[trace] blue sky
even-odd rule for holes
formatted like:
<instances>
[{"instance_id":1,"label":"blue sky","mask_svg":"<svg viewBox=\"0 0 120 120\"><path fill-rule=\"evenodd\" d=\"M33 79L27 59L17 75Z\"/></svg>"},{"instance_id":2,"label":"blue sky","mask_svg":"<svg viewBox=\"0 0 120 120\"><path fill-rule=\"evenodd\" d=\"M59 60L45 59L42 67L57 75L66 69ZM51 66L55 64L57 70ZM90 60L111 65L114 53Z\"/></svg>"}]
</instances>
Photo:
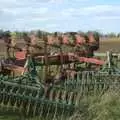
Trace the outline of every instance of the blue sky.
<instances>
[{"instance_id":1,"label":"blue sky","mask_svg":"<svg viewBox=\"0 0 120 120\"><path fill-rule=\"evenodd\" d=\"M94 30L98 30L98 31L107 33L108 32L120 32L120 23L119 25L120 19L120 0L0 0L0 28L5 30L9 29L10 30L30 30L39 29L49 31L63 31L61 32L70 31L75 31L82 30L80 31Z\"/></svg>"}]
</instances>

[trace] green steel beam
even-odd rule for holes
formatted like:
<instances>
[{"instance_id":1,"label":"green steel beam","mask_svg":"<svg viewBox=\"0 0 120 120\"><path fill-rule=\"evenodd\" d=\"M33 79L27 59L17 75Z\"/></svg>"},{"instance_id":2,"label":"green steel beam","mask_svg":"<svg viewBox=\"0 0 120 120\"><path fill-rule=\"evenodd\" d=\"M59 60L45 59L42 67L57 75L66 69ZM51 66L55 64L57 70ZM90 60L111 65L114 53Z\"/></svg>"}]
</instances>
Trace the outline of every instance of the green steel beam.
<instances>
[{"instance_id":1,"label":"green steel beam","mask_svg":"<svg viewBox=\"0 0 120 120\"><path fill-rule=\"evenodd\" d=\"M99 53L95 52L94 55L100 57L106 57L107 55L107 53ZM112 53L113 56L120 56L120 53Z\"/></svg>"}]
</instances>

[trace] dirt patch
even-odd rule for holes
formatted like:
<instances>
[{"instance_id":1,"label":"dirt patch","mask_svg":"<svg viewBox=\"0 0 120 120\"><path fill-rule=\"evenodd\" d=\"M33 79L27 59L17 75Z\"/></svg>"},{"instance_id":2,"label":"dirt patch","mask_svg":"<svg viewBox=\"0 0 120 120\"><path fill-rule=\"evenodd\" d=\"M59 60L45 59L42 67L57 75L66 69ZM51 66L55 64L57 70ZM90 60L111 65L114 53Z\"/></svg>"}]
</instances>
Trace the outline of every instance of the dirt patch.
<instances>
[{"instance_id":1,"label":"dirt patch","mask_svg":"<svg viewBox=\"0 0 120 120\"><path fill-rule=\"evenodd\" d=\"M120 52L120 39L112 39L108 40L101 40L100 45L99 53L100 52L105 52L110 50L118 52Z\"/></svg>"}]
</instances>

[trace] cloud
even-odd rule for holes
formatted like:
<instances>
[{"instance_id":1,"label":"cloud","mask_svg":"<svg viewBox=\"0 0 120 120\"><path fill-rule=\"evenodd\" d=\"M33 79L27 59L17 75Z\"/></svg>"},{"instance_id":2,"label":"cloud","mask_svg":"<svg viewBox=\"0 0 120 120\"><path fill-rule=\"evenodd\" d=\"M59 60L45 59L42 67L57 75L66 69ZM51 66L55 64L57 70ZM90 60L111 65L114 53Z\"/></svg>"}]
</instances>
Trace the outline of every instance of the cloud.
<instances>
[{"instance_id":1,"label":"cloud","mask_svg":"<svg viewBox=\"0 0 120 120\"><path fill-rule=\"evenodd\" d=\"M54 32L52 31L54 28L54 31L59 31L59 29L60 25L58 24L52 23L54 24L46 24L44 27L44 29L49 30L50 32Z\"/></svg>"},{"instance_id":2,"label":"cloud","mask_svg":"<svg viewBox=\"0 0 120 120\"><path fill-rule=\"evenodd\" d=\"M104 1L103 3L97 3L101 1L99 0L93 0L95 1L87 0L29 0L1 0L0 3L0 28L11 29L16 29L20 30L25 29L33 29L33 28L37 29L39 28L51 30L62 30L60 31L83 29L81 30L94 29L102 29L102 26L106 26L105 30L108 31L109 30L107 26L111 26L111 31L113 26L114 25L118 26L115 22L119 20L120 20L120 4L111 4L111 5ZM106 22L109 20L111 22ZM113 23L113 25L110 24Z\"/></svg>"},{"instance_id":3,"label":"cloud","mask_svg":"<svg viewBox=\"0 0 120 120\"><path fill-rule=\"evenodd\" d=\"M64 1L62 0L49 0L50 3L62 3Z\"/></svg>"},{"instance_id":4,"label":"cloud","mask_svg":"<svg viewBox=\"0 0 120 120\"><path fill-rule=\"evenodd\" d=\"M69 8L62 11L63 14L66 15L71 16L80 15L81 17L81 15L85 16L94 15L104 15L105 13L109 14L107 13L117 14L115 13L120 13L120 5L115 6L109 5L97 5L95 6L90 6L79 8Z\"/></svg>"},{"instance_id":5,"label":"cloud","mask_svg":"<svg viewBox=\"0 0 120 120\"><path fill-rule=\"evenodd\" d=\"M94 19L99 20L120 20L120 16L98 16L94 17Z\"/></svg>"}]
</instances>

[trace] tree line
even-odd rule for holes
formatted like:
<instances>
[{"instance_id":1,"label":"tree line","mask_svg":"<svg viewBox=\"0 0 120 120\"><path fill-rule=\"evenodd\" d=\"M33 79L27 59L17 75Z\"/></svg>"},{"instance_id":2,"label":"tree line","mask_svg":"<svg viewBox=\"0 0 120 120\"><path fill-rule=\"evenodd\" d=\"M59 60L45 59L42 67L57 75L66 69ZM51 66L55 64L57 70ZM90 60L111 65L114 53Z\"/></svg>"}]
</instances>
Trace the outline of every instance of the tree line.
<instances>
[{"instance_id":1,"label":"tree line","mask_svg":"<svg viewBox=\"0 0 120 120\"><path fill-rule=\"evenodd\" d=\"M36 34L38 38L42 38L43 35L54 34L58 33L56 34L63 34L60 32L56 32L52 33L40 30L35 30L37 31L28 31L30 32L26 31L14 31L14 33L15 33L18 40L22 39L25 33L26 34L30 34L35 33ZM120 33L113 33L115 32L107 33L108 34L101 33L97 31L93 31L91 32L95 32L98 33L101 38L119 38L120 37ZM7 32L11 33L11 31L7 30L9 31L5 31L1 29L0 32L0 39L4 33ZM77 33L82 33L82 31L78 31ZM86 33L89 32L91 31L87 31ZM66 32L69 33L71 32Z\"/></svg>"}]
</instances>

